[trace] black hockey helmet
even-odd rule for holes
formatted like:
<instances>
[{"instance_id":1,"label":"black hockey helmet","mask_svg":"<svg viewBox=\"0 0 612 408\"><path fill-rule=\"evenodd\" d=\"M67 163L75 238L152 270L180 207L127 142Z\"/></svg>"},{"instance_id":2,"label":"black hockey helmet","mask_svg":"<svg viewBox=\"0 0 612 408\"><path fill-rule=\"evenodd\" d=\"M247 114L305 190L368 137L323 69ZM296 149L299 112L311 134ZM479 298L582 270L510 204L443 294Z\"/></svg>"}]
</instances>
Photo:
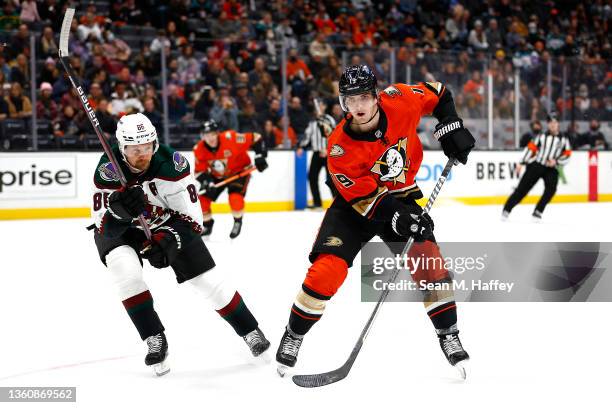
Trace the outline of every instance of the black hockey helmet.
<instances>
[{"instance_id":1,"label":"black hockey helmet","mask_svg":"<svg viewBox=\"0 0 612 408\"><path fill-rule=\"evenodd\" d=\"M212 119L210 119L202 123L201 129L201 133L204 134L206 133L218 131L219 127L216 121Z\"/></svg>"},{"instance_id":2,"label":"black hockey helmet","mask_svg":"<svg viewBox=\"0 0 612 408\"><path fill-rule=\"evenodd\" d=\"M354 65L345 69L340 78L339 83L339 98L340 104L343 110L348 112L344 99L346 96L355 95L366 93L371 93L375 96L377 96L377 79L372 70L366 65Z\"/></svg>"}]
</instances>

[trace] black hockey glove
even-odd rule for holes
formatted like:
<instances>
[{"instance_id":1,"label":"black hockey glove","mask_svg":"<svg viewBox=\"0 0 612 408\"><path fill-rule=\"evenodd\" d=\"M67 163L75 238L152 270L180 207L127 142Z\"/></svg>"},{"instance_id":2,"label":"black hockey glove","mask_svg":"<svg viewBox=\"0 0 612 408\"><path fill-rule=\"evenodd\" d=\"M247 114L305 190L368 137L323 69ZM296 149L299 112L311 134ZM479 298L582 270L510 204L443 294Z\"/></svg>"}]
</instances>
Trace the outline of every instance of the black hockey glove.
<instances>
[{"instance_id":1,"label":"black hockey glove","mask_svg":"<svg viewBox=\"0 0 612 408\"><path fill-rule=\"evenodd\" d=\"M165 268L173 263L181 247L181 241L180 237L176 231L169 227L161 227L153 234L150 241L145 241L141 254L143 258L148 259L152 267L159 268Z\"/></svg>"},{"instance_id":2,"label":"black hockey glove","mask_svg":"<svg viewBox=\"0 0 612 408\"><path fill-rule=\"evenodd\" d=\"M447 157L453 157L460 161L462 164L466 164L468 156L475 144L475 140L471 133L467 129L463 127L463 121L459 118L455 117L451 117L437 124L435 128L434 137L439 141L444 152Z\"/></svg>"},{"instance_id":3,"label":"black hockey glove","mask_svg":"<svg viewBox=\"0 0 612 408\"><path fill-rule=\"evenodd\" d=\"M259 172L263 172L264 170L268 168L268 164L265 157L262 155L256 155L255 158L255 166Z\"/></svg>"},{"instance_id":4,"label":"black hockey glove","mask_svg":"<svg viewBox=\"0 0 612 408\"><path fill-rule=\"evenodd\" d=\"M412 236L416 242L422 242L428 239L432 236L434 225L433 221L428 213L422 213L422 209L414 207L403 211L396 211L392 219L391 224L393 231L399 235L407 237Z\"/></svg>"},{"instance_id":5,"label":"black hockey glove","mask_svg":"<svg viewBox=\"0 0 612 408\"><path fill-rule=\"evenodd\" d=\"M110 195L108 200L109 204L109 212L116 218L120 220L131 220L138 217L144 210L145 206L145 195L141 186L137 185L126 188L122 188L114 192Z\"/></svg>"},{"instance_id":6,"label":"black hockey glove","mask_svg":"<svg viewBox=\"0 0 612 408\"><path fill-rule=\"evenodd\" d=\"M215 181L210 173L202 173L195 179L200 183L200 187L198 193L200 195L208 195L206 194L212 195L216 192L216 188L214 187Z\"/></svg>"}]
</instances>

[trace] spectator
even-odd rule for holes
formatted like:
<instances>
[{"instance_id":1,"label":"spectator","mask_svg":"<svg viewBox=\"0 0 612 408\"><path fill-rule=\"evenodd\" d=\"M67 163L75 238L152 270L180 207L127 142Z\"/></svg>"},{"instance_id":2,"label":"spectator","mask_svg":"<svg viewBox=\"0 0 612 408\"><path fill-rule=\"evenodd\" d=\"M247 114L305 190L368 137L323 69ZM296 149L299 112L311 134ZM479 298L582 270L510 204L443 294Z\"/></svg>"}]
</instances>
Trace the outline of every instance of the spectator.
<instances>
[{"instance_id":1,"label":"spectator","mask_svg":"<svg viewBox=\"0 0 612 408\"><path fill-rule=\"evenodd\" d=\"M4 120L8 118L10 114L9 106L6 99L7 90L10 89L10 83L4 83L0 88L0 121ZM1 130L1 126L0 129L0 138L2 137Z\"/></svg>"},{"instance_id":2,"label":"spectator","mask_svg":"<svg viewBox=\"0 0 612 408\"><path fill-rule=\"evenodd\" d=\"M102 35L102 31L100 25L96 22L95 15L89 10L86 15L81 18L81 22L77 28L77 35L79 40L84 42L89 40L96 39L101 42L103 41Z\"/></svg>"},{"instance_id":3,"label":"spectator","mask_svg":"<svg viewBox=\"0 0 612 408\"><path fill-rule=\"evenodd\" d=\"M185 119L187 112L187 108L184 97L179 87L171 83L168 87L168 117L170 121L180 121Z\"/></svg>"},{"instance_id":4,"label":"spectator","mask_svg":"<svg viewBox=\"0 0 612 408\"><path fill-rule=\"evenodd\" d=\"M37 101L36 105L37 119L41 119L51 121L55 120L58 116L58 112L59 113L57 104L51 98L53 88L51 84L47 82L43 82L40 87L40 95Z\"/></svg>"},{"instance_id":5,"label":"spectator","mask_svg":"<svg viewBox=\"0 0 612 408\"><path fill-rule=\"evenodd\" d=\"M0 13L0 30L4 30L7 31L15 29L20 23L19 13L16 11L15 6L12 1L5 1L1 12Z\"/></svg>"},{"instance_id":6,"label":"spectator","mask_svg":"<svg viewBox=\"0 0 612 408\"><path fill-rule=\"evenodd\" d=\"M214 104L210 112L210 117L216 121L221 129L238 129L239 124L238 121L238 111L232 98L226 95L222 95L220 94Z\"/></svg>"},{"instance_id":7,"label":"spectator","mask_svg":"<svg viewBox=\"0 0 612 408\"><path fill-rule=\"evenodd\" d=\"M126 84L122 82L117 82L115 85L115 92L111 96L111 101L110 112L114 115L118 117L122 116L125 114L136 112L143 112L143 107L140 101L136 98L129 94L126 90Z\"/></svg>"},{"instance_id":8,"label":"spectator","mask_svg":"<svg viewBox=\"0 0 612 408\"><path fill-rule=\"evenodd\" d=\"M105 137L108 139L114 134L116 130L117 122L113 115L109 111L109 104L107 99L100 99L97 104L96 111L96 115L100 124L100 127L104 133Z\"/></svg>"},{"instance_id":9,"label":"spectator","mask_svg":"<svg viewBox=\"0 0 612 408\"><path fill-rule=\"evenodd\" d=\"M19 53L26 55L30 55L30 32L26 24L20 24L17 32L15 36L13 36L9 47L5 48L6 55L8 60L15 58Z\"/></svg>"},{"instance_id":10,"label":"spectator","mask_svg":"<svg viewBox=\"0 0 612 408\"><path fill-rule=\"evenodd\" d=\"M255 59L254 66L253 70L249 72L249 85L251 88L256 86L260 82L262 77L267 74L266 69L265 62L263 58L260 57Z\"/></svg>"},{"instance_id":11,"label":"spectator","mask_svg":"<svg viewBox=\"0 0 612 408\"><path fill-rule=\"evenodd\" d=\"M3 80L2 83L9 80L10 78L11 67L9 65L6 61L5 56L1 51L0 53L0 72L2 75Z\"/></svg>"},{"instance_id":12,"label":"spectator","mask_svg":"<svg viewBox=\"0 0 612 408\"><path fill-rule=\"evenodd\" d=\"M10 118L17 119L23 119L31 117L32 111L32 107L30 99L26 96L23 93L21 85L17 82L12 82L9 95L5 99L8 105Z\"/></svg>"},{"instance_id":13,"label":"spectator","mask_svg":"<svg viewBox=\"0 0 612 408\"><path fill-rule=\"evenodd\" d=\"M281 116L281 108L280 99L274 98L269 101L268 105L268 109L260 111L259 118L259 123L263 123L269 119L273 124L277 123Z\"/></svg>"},{"instance_id":14,"label":"spectator","mask_svg":"<svg viewBox=\"0 0 612 408\"><path fill-rule=\"evenodd\" d=\"M493 18L489 20L487 29L485 32L485 37L489 45L489 50L494 51L503 48L504 44L503 37L500 32L497 19Z\"/></svg>"},{"instance_id":15,"label":"spectator","mask_svg":"<svg viewBox=\"0 0 612 408\"><path fill-rule=\"evenodd\" d=\"M214 89L209 85L205 85L202 89L199 98L198 98L194 107L194 119L201 121L204 121L210 118L210 112L214 104L216 97L216 93Z\"/></svg>"},{"instance_id":16,"label":"spectator","mask_svg":"<svg viewBox=\"0 0 612 408\"><path fill-rule=\"evenodd\" d=\"M52 30L58 32L62 22L62 11L61 6L57 4L57 0L46 0L41 3L39 9L39 13L41 20L47 23L52 25Z\"/></svg>"},{"instance_id":17,"label":"spectator","mask_svg":"<svg viewBox=\"0 0 612 408\"><path fill-rule=\"evenodd\" d=\"M484 82L482 79L480 71L477 70L472 73L471 79L466 82L463 88L463 92L465 93L467 99L468 105L472 105L474 106L482 104L484 96Z\"/></svg>"},{"instance_id":18,"label":"spectator","mask_svg":"<svg viewBox=\"0 0 612 408\"><path fill-rule=\"evenodd\" d=\"M295 131L299 141L303 138L305 129L310 121L310 117L303 108L299 97L292 97L289 104L288 114L289 118L289 122L292 127Z\"/></svg>"},{"instance_id":19,"label":"spectator","mask_svg":"<svg viewBox=\"0 0 612 408\"><path fill-rule=\"evenodd\" d=\"M26 56L21 52L11 64L11 69L10 78L11 82L17 82L24 88L29 88L30 84L30 68Z\"/></svg>"},{"instance_id":20,"label":"spectator","mask_svg":"<svg viewBox=\"0 0 612 408\"><path fill-rule=\"evenodd\" d=\"M23 0L21 4L21 9L20 20L25 23L31 24L32 23L42 21L38 12L36 1L32 0Z\"/></svg>"},{"instance_id":21,"label":"spectator","mask_svg":"<svg viewBox=\"0 0 612 408\"><path fill-rule=\"evenodd\" d=\"M201 65L199 61L194 57L193 48L190 44L186 44L181 47L181 54L177 59L179 78L180 84L194 83L200 77L201 73Z\"/></svg>"},{"instance_id":22,"label":"spectator","mask_svg":"<svg viewBox=\"0 0 612 408\"><path fill-rule=\"evenodd\" d=\"M40 72L40 75L37 81L41 83L44 82L48 82L49 84L53 84L56 82L60 75L55 59L49 56L45 61L45 63Z\"/></svg>"},{"instance_id":23,"label":"spectator","mask_svg":"<svg viewBox=\"0 0 612 408\"><path fill-rule=\"evenodd\" d=\"M278 126L274 126L273 131L274 136L275 140L275 146L278 147L287 147L291 149L295 148L298 139L295 130L289 124L287 127L287 138L289 145L285 146L285 142L283 129L285 121L282 116L278 123Z\"/></svg>"},{"instance_id":24,"label":"spectator","mask_svg":"<svg viewBox=\"0 0 612 408\"><path fill-rule=\"evenodd\" d=\"M610 148L609 144L605 138L604 134L600 130L600 124L598 120L594 119L590 121L590 122L588 131L580 136L579 141L576 146L579 148L584 148L592 150L609 150Z\"/></svg>"},{"instance_id":25,"label":"spectator","mask_svg":"<svg viewBox=\"0 0 612 408\"><path fill-rule=\"evenodd\" d=\"M53 127L53 133L56 143L60 144L62 139L74 137L77 137L82 140L89 125L88 120L83 110L76 110L71 106L67 105L62 109L62 113L59 120L55 121Z\"/></svg>"},{"instance_id":26,"label":"spectator","mask_svg":"<svg viewBox=\"0 0 612 408\"><path fill-rule=\"evenodd\" d=\"M257 120L257 115L254 103L248 100L243 109L239 112L238 116L238 120L239 126L238 125L239 132L261 132L261 127Z\"/></svg>"},{"instance_id":27,"label":"spectator","mask_svg":"<svg viewBox=\"0 0 612 408\"><path fill-rule=\"evenodd\" d=\"M542 130L542 126L540 121L539 120L535 120L530 123L530 131L527 132L522 135L520 139L519 145L520 149L526 147L529 142L530 141L535 137L540 134Z\"/></svg>"},{"instance_id":28,"label":"spectator","mask_svg":"<svg viewBox=\"0 0 612 408\"><path fill-rule=\"evenodd\" d=\"M40 37L39 46L39 57L49 57L58 55L58 47L55 41L53 31L50 26L46 26L43 30L42 36Z\"/></svg>"},{"instance_id":29,"label":"spectator","mask_svg":"<svg viewBox=\"0 0 612 408\"><path fill-rule=\"evenodd\" d=\"M319 32L309 46L309 53L314 63L320 65L324 65L327 61L327 60L335 55L334 51L330 45L326 42L324 33Z\"/></svg>"},{"instance_id":30,"label":"spectator","mask_svg":"<svg viewBox=\"0 0 612 408\"><path fill-rule=\"evenodd\" d=\"M489 49L489 43L487 42L487 38L484 30L483 29L483 25L481 20L476 20L474 24L474 28L470 32L468 40L468 44L476 51L480 50L484 51Z\"/></svg>"},{"instance_id":31,"label":"spectator","mask_svg":"<svg viewBox=\"0 0 612 408\"><path fill-rule=\"evenodd\" d=\"M153 98L147 97L144 101L144 109L143 113L152 123L157 129L161 129L163 122L161 113L156 109L155 102Z\"/></svg>"},{"instance_id":32,"label":"spectator","mask_svg":"<svg viewBox=\"0 0 612 408\"><path fill-rule=\"evenodd\" d=\"M166 35L166 31L162 29L157 31L157 35L152 41L150 47L150 52L156 54L160 53L163 46L166 50L166 55L169 55L170 52L171 42Z\"/></svg>"},{"instance_id":33,"label":"spectator","mask_svg":"<svg viewBox=\"0 0 612 408\"><path fill-rule=\"evenodd\" d=\"M102 101L106 99L104 95L101 87L99 83L95 82L94 82L90 85L89 89L89 93L88 98L90 105L93 109L97 109L98 104Z\"/></svg>"},{"instance_id":34,"label":"spectator","mask_svg":"<svg viewBox=\"0 0 612 408\"><path fill-rule=\"evenodd\" d=\"M104 57L112 61L119 62L123 65L129 60L131 54L131 50L128 44L124 41L119 38L115 37L113 33L109 30L105 30L103 35L104 39L104 43L102 45L104 52Z\"/></svg>"},{"instance_id":35,"label":"spectator","mask_svg":"<svg viewBox=\"0 0 612 408\"><path fill-rule=\"evenodd\" d=\"M263 126L262 137L267 148L270 149L276 147L276 135L274 131L275 130L273 122L270 120L266 120Z\"/></svg>"}]
</instances>

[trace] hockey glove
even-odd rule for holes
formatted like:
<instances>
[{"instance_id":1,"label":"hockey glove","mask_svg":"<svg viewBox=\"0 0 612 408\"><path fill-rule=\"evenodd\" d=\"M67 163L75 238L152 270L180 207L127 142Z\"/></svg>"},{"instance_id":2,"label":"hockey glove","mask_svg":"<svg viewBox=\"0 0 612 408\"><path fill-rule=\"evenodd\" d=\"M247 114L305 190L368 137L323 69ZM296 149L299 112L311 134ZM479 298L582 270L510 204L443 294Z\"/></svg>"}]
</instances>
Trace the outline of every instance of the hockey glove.
<instances>
[{"instance_id":1,"label":"hockey glove","mask_svg":"<svg viewBox=\"0 0 612 408\"><path fill-rule=\"evenodd\" d=\"M421 209L414 208L409 210L395 212L391 222L392 229L397 235L408 237L412 236L416 242L422 242L428 239L433 235L434 223L428 213L422 213Z\"/></svg>"},{"instance_id":2,"label":"hockey glove","mask_svg":"<svg viewBox=\"0 0 612 408\"><path fill-rule=\"evenodd\" d=\"M128 188L122 188L112 193L109 197L109 211L116 219L123 220L131 220L138 217L144 210L145 206L145 195L141 186L136 185Z\"/></svg>"},{"instance_id":3,"label":"hockey glove","mask_svg":"<svg viewBox=\"0 0 612 408\"><path fill-rule=\"evenodd\" d=\"M215 181L210 173L202 173L196 178L199 183L200 181L200 188L198 192L199 195L212 195L216 192L216 188L214 187Z\"/></svg>"},{"instance_id":4,"label":"hockey glove","mask_svg":"<svg viewBox=\"0 0 612 408\"><path fill-rule=\"evenodd\" d=\"M475 144L475 140L471 133L467 129L463 127L463 121L456 117L451 117L437 124L435 128L434 137L439 141L444 152L447 157L453 157L460 161L462 164L466 164L468 156Z\"/></svg>"},{"instance_id":5,"label":"hockey glove","mask_svg":"<svg viewBox=\"0 0 612 408\"><path fill-rule=\"evenodd\" d=\"M149 263L156 268L165 268L173 263L181 247L181 241L180 237L176 231L169 227L161 227L152 236L150 241L148 240L143 244L143 248L141 252L142 257L149 260Z\"/></svg>"},{"instance_id":6,"label":"hockey glove","mask_svg":"<svg viewBox=\"0 0 612 408\"><path fill-rule=\"evenodd\" d=\"M268 168L268 165L265 157L261 155L256 155L255 160L255 166L259 172L263 172L264 170Z\"/></svg>"}]
</instances>

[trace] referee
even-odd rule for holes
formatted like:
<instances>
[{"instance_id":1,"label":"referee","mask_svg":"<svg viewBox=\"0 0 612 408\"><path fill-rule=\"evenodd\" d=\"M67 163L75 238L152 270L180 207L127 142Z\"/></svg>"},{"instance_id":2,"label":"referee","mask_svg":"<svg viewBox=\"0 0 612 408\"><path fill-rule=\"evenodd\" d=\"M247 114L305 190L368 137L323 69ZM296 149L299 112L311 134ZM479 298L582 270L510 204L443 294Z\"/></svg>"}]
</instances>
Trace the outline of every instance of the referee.
<instances>
[{"instance_id":1,"label":"referee","mask_svg":"<svg viewBox=\"0 0 612 408\"><path fill-rule=\"evenodd\" d=\"M553 111L548 117L547 124L547 131L536 136L526 145L521 163L517 167L518 173L522 169L522 165L526 164L526 170L514 192L510 196L503 207L502 219L506 220L512 210L528 193L540 178L544 180L544 192L537 204L533 213L533 217L538 220L542 218L542 214L546 206L554 196L557 186L559 173L557 169L557 165L565 165L568 161L571 154L571 145L568 137L559 133L559 123L556 115Z\"/></svg>"},{"instance_id":2,"label":"referee","mask_svg":"<svg viewBox=\"0 0 612 408\"><path fill-rule=\"evenodd\" d=\"M336 125L335 121L331 115L325 113L326 108L326 104L321 101L315 101L315 105L317 109L317 117L309 123L305 130L304 137L300 142L297 151L298 156L302 155L305 148L309 147L313 152L308 174L309 184L313 199L313 205L307 207L311 209L317 209L322 207L322 202L319 187L319 176L321 169L325 169L327 178L329 180L329 174L326 167L327 157L327 136L332 132ZM333 196L336 193L331 186Z\"/></svg>"}]
</instances>

